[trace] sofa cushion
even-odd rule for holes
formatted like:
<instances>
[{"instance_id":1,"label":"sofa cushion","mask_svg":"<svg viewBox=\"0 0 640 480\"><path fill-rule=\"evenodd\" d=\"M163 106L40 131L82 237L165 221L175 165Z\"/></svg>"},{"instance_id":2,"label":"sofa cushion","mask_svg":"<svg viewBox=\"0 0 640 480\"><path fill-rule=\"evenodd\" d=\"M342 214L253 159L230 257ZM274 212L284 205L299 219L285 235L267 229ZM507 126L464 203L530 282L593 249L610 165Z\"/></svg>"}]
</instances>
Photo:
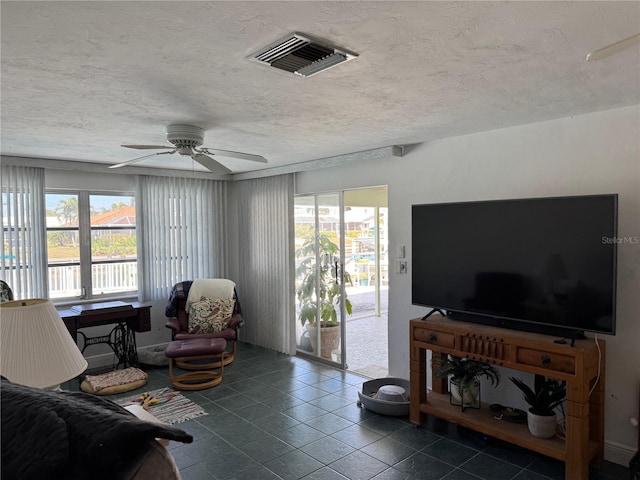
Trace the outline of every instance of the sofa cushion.
<instances>
[{"instance_id":1,"label":"sofa cushion","mask_svg":"<svg viewBox=\"0 0 640 480\"><path fill-rule=\"evenodd\" d=\"M142 480L146 479L161 480L178 480L181 478L176 464L171 454L167 451L165 447L155 440L154 442L149 442L147 447L140 459L136 462L131 470L125 476L126 480Z\"/></svg>"},{"instance_id":2,"label":"sofa cushion","mask_svg":"<svg viewBox=\"0 0 640 480\"><path fill-rule=\"evenodd\" d=\"M190 334L199 333L212 333L219 332L227 328L229 319L232 315L234 304L233 298L210 298L202 296L200 301L190 303L188 310L188 331Z\"/></svg>"}]
</instances>

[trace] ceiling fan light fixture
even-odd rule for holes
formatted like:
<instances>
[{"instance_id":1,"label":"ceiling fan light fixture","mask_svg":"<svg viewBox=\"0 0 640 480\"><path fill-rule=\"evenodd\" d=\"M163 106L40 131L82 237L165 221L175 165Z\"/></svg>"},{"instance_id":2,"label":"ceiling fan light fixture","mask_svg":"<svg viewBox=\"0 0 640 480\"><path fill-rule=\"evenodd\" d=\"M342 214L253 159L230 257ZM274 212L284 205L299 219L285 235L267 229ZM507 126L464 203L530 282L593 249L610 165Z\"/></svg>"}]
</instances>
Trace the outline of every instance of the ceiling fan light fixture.
<instances>
[{"instance_id":1,"label":"ceiling fan light fixture","mask_svg":"<svg viewBox=\"0 0 640 480\"><path fill-rule=\"evenodd\" d=\"M180 146L182 147L178 147L177 152L180 155L187 156L191 156L194 154L194 150L189 146Z\"/></svg>"},{"instance_id":2,"label":"ceiling fan light fixture","mask_svg":"<svg viewBox=\"0 0 640 480\"><path fill-rule=\"evenodd\" d=\"M357 54L331 46L322 42L297 33L292 33L250 55L248 59L261 63L305 77L313 75L339 64L357 57Z\"/></svg>"},{"instance_id":3,"label":"ceiling fan light fixture","mask_svg":"<svg viewBox=\"0 0 640 480\"><path fill-rule=\"evenodd\" d=\"M175 124L166 126L166 137L168 142L179 148L186 147L193 147L202 146L204 139L204 132L202 128L193 125ZM184 153L180 152L181 155L189 154L191 153Z\"/></svg>"},{"instance_id":4,"label":"ceiling fan light fixture","mask_svg":"<svg viewBox=\"0 0 640 480\"><path fill-rule=\"evenodd\" d=\"M158 155L171 155L177 153L182 156L189 156L194 161L202 165L214 174L225 175L233 172L209 155L214 155L263 163L267 163L267 159L259 155L227 150L215 149L207 147L201 147L204 140L204 130L198 126L183 124L172 124L167 126L165 132L167 141L174 146L127 144L121 146L141 150L165 150L132 159L109 167L114 168L124 167L150 157Z\"/></svg>"}]
</instances>

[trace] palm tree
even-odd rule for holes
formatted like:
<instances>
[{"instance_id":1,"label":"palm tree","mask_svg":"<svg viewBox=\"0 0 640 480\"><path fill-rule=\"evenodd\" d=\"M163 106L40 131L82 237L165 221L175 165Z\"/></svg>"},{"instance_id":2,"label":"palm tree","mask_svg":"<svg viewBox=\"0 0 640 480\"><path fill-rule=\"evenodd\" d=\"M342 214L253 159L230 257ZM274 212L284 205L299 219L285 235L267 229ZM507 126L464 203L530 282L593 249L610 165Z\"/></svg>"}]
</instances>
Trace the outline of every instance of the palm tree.
<instances>
[{"instance_id":1,"label":"palm tree","mask_svg":"<svg viewBox=\"0 0 640 480\"><path fill-rule=\"evenodd\" d=\"M77 225L78 213L78 200L76 196L71 196L66 199L60 200L57 207L55 208L55 212L62 223Z\"/></svg>"},{"instance_id":2,"label":"palm tree","mask_svg":"<svg viewBox=\"0 0 640 480\"><path fill-rule=\"evenodd\" d=\"M66 199L61 199L54 210L62 224L68 226L78 226L78 198L75 196L70 196ZM67 232L72 245L73 247L77 246L77 232ZM64 237L67 235L61 235L60 240L61 242Z\"/></svg>"}]
</instances>

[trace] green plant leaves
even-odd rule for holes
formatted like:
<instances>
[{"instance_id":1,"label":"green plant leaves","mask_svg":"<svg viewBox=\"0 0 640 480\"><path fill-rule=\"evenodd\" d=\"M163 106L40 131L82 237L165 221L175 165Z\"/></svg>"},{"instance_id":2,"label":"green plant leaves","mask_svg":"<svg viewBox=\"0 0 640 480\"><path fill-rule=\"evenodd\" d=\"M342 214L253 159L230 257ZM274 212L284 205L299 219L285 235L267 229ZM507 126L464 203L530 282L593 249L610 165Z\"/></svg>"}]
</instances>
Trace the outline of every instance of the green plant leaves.
<instances>
[{"instance_id":1,"label":"green plant leaves","mask_svg":"<svg viewBox=\"0 0 640 480\"><path fill-rule=\"evenodd\" d=\"M455 380L467 385L472 384L473 381L483 376L487 378L493 386L499 385L500 379L500 373L495 367L487 363L477 361L450 355L445 358L438 356L434 356L432 362L438 369L436 373L436 377L450 376Z\"/></svg>"},{"instance_id":2,"label":"green plant leaves","mask_svg":"<svg viewBox=\"0 0 640 480\"><path fill-rule=\"evenodd\" d=\"M341 286L336 278L335 258L339 255L339 247L328 234L320 234L307 239L304 244L296 250L295 257L301 260L296 268L296 278L302 278L297 287L296 296L300 305L299 314L299 320L303 326L308 322L312 323L316 321L316 315L319 315L322 326L333 326L338 324L338 311L343 300L347 315L352 315L352 304L345 294L343 299ZM316 259L320 259L320 268L316 268ZM318 250L316 253L316 238ZM345 277L345 281L351 280Z\"/></svg>"},{"instance_id":3,"label":"green plant leaves","mask_svg":"<svg viewBox=\"0 0 640 480\"><path fill-rule=\"evenodd\" d=\"M535 375L534 382L534 390L520 379L510 376L510 380L521 390L524 400L530 405L532 413L539 415L547 416L553 414L553 410L564 402L566 395L566 382L544 377L543 375Z\"/></svg>"}]
</instances>

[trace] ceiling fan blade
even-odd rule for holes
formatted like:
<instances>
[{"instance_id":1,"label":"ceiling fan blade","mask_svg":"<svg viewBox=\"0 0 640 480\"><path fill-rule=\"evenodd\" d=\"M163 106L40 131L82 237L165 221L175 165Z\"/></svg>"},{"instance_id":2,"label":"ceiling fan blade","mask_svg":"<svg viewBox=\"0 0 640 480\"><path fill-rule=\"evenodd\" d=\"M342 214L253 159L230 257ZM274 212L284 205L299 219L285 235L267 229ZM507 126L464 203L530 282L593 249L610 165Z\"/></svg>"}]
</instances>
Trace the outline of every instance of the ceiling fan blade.
<instances>
[{"instance_id":1,"label":"ceiling fan blade","mask_svg":"<svg viewBox=\"0 0 640 480\"><path fill-rule=\"evenodd\" d=\"M268 163L267 159L259 155L255 155L241 152L223 150L208 148L200 148L201 152L210 154L223 156L227 157L258 162L263 163Z\"/></svg>"},{"instance_id":2,"label":"ceiling fan blade","mask_svg":"<svg viewBox=\"0 0 640 480\"><path fill-rule=\"evenodd\" d=\"M143 145L121 145L122 147L136 149L172 149L176 147L171 146Z\"/></svg>"},{"instance_id":3,"label":"ceiling fan blade","mask_svg":"<svg viewBox=\"0 0 640 480\"><path fill-rule=\"evenodd\" d=\"M118 164L109 166L108 168L118 168L126 166L130 164L135 163L149 157L166 154L172 154L178 151L174 149L174 150L166 152L159 152L146 155L129 160Z\"/></svg>"},{"instance_id":4,"label":"ceiling fan blade","mask_svg":"<svg viewBox=\"0 0 640 480\"><path fill-rule=\"evenodd\" d=\"M620 51L640 43L640 33L622 40L590 53L586 57L586 61L598 60L614 54Z\"/></svg>"},{"instance_id":5,"label":"ceiling fan blade","mask_svg":"<svg viewBox=\"0 0 640 480\"><path fill-rule=\"evenodd\" d=\"M199 163L209 170L215 174L223 175L232 173L232 171L212 158L202 153L198 153L193 155L192 154L192 159Z\"/></svg>"}]
</instances>

